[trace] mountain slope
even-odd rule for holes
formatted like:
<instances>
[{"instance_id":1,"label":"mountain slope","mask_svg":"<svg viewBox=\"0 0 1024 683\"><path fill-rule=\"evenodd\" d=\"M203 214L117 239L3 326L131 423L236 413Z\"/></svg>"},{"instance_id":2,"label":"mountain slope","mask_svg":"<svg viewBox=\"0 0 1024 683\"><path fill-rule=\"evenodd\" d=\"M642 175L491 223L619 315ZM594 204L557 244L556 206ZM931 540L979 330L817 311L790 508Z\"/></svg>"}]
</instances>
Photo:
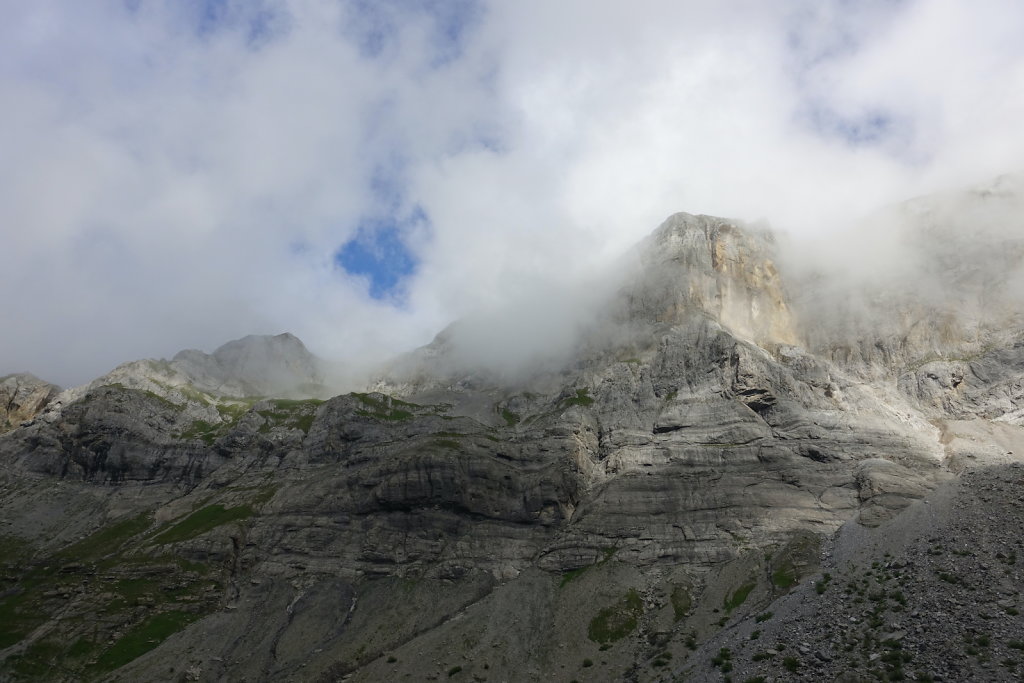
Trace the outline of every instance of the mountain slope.
<instances>
[{"instance_id":1,"label":"mountain slope","mask_svg":"<svg viewBox=\"0 0 1024 683\"><path fill-rule=\"evenodd\" d=\"M841 306L827 314L830 286L807 292L806 283L828 277L789 266L771 235L721 218L674 214L636 249L636 268L602 302L571 354L518 373L491 370L461 352L475 331L458 324L390 368L369 392L320 399L251 397L322 380L294 337L230 343L210 356L185 351L169 363L130 363L81 390L67 392L32 422L0 438L0 514L6 562L0 610L0 670L13 679L374 680L469 678L480 680L655 680L673 671L720 678L709 651L819 571L820 550L844 524L889 529L959 471L995 457L985 442L1017 438L1024 363L1024 336L999 306L975 320L958 305L934 316L942 302L908 286L877 301L869 282L846 297L860 327L852 346ZM1007 257L995 281L1012 281L1021 261Z\"/></svg>"}]
</instances>

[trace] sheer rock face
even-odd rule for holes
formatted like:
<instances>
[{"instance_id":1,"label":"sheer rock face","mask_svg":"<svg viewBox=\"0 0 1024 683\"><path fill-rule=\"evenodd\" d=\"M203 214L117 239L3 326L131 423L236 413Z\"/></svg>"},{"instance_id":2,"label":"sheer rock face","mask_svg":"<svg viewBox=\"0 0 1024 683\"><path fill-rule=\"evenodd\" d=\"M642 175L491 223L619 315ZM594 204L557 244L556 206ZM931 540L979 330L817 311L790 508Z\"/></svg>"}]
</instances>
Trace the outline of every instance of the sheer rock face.
<instances>
[{"instance_id":1,"label":"sheer rock face","mask_svg":"<svg viewBox=\"0 0 1024 683\"><path fill-rule=\"evenodd\" d=\"M674 324L684 321L696 311L704 312L735 335L762 345L800 343L788 305L783 283L773 261L774 246L770 233L743 229L734 223L719 218L679 213L669 217L639 248L643 274L628 292L629 315L633 319Z\"/></svg>"},{"instance_id":2,"label":"sheer rock face","mask_svg":"<svg viewBox=\"0 0 1024 683\"><path fill-rule=\"evenodd\" d=\"M42 411L59 392L60 388L44 381L28 373L19 373L0 378L0 433L8 431L33 418Z\"/></svg>"},{"instance_id":3,"label":"sheer rock face","mask_svg":"<svg viewBox=\"0 0 1024 683\"><path fill-rule=\"evenodd\" d=\"M971 425L998 418L998 436L1010 444L1024 413L1024 340L1001 312L979 326L961 305L939 316L940 300L911 289L883 300L853 292L849 320L823 300L794 297L806 281L783 265L771 236L722 219L677 213L638 247L635 276L609 297L591 334L567 363L510 381L459 363L456 325L375 385L380 392L304 400L323 380L319 364L294 337L245 338L208 354L186 350L172 360L129 363L87 387L65 393L40 418L0 439L3 532L28 540L34 555L67 564L66 553L83 555L82 566L68 570L111 582L167 580L151 593L182 600L155 612L194 615L194 623L111 676L125 680L161 679L174 666L196 679L380 680L443 675L457 665L496 679L537 680L590 657L609 661L597 678L642 680L642 663L694 631L703 640L722 617L762 608L815 566L817 543L848 521L882 525L949 475L949 465L993 455L964 447ZM99 673L108 637L142 627L140 615L85 590L59 605L27 580L24 601L44 620L58 611L106 615L97 651L64 666ZM54 620L48 633L28 617L16 640L0 638L0 658L26 651L38 639L97 640L73 619ZM612 650L600 649L602 623L632 627ZM847 343L852 319L863 325L856 343ZM117 537L112 530L127 520L136 525ZM103 544L79 539L96 530ZM747 608L736 593L754 591ZM974 278L963 263L961 284Z\"/></svg>"}]
</instances>

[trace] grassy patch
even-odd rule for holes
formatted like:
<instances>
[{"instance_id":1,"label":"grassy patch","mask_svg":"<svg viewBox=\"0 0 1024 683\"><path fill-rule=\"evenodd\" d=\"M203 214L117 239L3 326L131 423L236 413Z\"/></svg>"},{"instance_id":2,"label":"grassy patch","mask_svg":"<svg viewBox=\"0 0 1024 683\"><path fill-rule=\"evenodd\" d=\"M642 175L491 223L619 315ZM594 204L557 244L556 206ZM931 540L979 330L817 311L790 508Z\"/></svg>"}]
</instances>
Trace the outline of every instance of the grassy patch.
<instances>
[{"instance_id":1,"label":"grassy patch","mask_svg":"<svg viewBox=\"0 0 1024 683\"><path fill-rule=\"evenodd\" d=\"M414 413L407 409L420 407L415 404L407 402L382 394L351 393L351 395L367 408L355 410L357 415L385 421L404 421L414 417Z\"/></svg>"},{"instance_id":2,"label":"grassy patch","mask_svg":"<svg viewBox=\"0 0 1024 683\"><path fill-rule=\"evenodd\" d=\"M28 541L19 537L10 535L0 535L0 562L4 565L18 565L25 559L31 556L34 550L33 545Z\"/></svg>"},{"instance_id":3,"label":"grassy patch","mask_svg":"<svg viewBox=\"0 0 1024 683\"><path fill-rule=\"evenodd\" d=\"M520 415L504 407L501 411L501 417L505 420L507 425L511 427L517 425L521 420Z\"/></svg>"},{"instance_id":4,"label":"grassy patch","mask_svg":"<svg viewBox=\"0 0 1024 683\"><path fill-rule=\"evenodd\" d=\"M259 429L259 433L267 433L275 428L298 429L308 434L316 415L316 409L323 401L316 399L293 400L285 399L275 399L270 401L271 409L258 410L257 413L265 419L264 423Z\"/></svg>"},{"instance_id":5,"label":"grassy patch","mask_svg":"<svg viewBox=\"0 0 1024 683\"><path fill-rule=\"evenodd\" d=\"M116 523L99 530L88 537L60 551L55 557L59 560L81 562L96 560L116 553L129 539L146 531L152 525L152 517L149 511Z\"/></svg>"},{"instance_id":6,"label":"grassy patch","mask_svg":"<svg viewBox=\"0 0 1024 683\"><path fill-rule=\"evenodd\" d=\"M591 621L588 628L588 639L598 643L607 643L614 642L628 635L636 628L638 618L643 614L643 603L636 590L630 589L620 601L610 607L601 610Z\"/></svg>"},{"instance_id":7,"label":"grassy patch","mask_svg":"<svg viewBox=\"0 0 1024 683\"><path fill-rule=\"evenodd\" d=\"M727 612L730 612L743 604L756 585L753 583L748 583L741 586L731 593L726 596L724 600L724 606Z\"/></svg>"},{"instance_id":8,"label":"grassy patch","mask_svg":"<svg viewBox=\"0 0 1024 683\"><path fill-rule=\"evenodd\" d=\"M588 565L564 572L560 581L559 587L562 587L576 579L593 566L594 565Z\"/></svg>"},{"instance_id":9,"label":"grassy patch","mask_svg":"<svg viewBox=\"0 0 1024 683\"><path fill-rule=\"evenodd\" d=\"M170 611L154 615L127 633L102 654L92 668L99 673L110 672L134 660L157 646L169 637L199 618L199 614L177 611Z\"/></svg>"},{"instance_id":10,"label":"grassy patch","mask_svg":"<svg viewBox=\"0 0 1024 683\"><path fill-rule=\"evenodd\" d=\"M585 407L594 404L594 399L589 396L589 390L586 388L576 390L576 395L564 400L565 407L568 407L576 405Z\"/></svg>"},{"instance_id":11,"label":"grassy patch","mask_svg":"<svg viewBox=\"0 0 1024 683\"><path fill-rule=\"evenodd\" d=\"M197 510L156 537L153 543L164 544L179 542L191 539L225 524L246 519L254 514L253 508L248 505L226 508L219 504L213 504Z\"/></svg>"},{"instance_id":12,"label":"grassy patch","mask_svg":"<svg viewBox=\"0 0 1024 683\"><path fill-rule=\"evenodd\" d=\"M238 403L222 403L217 405L216 408L222 419L227 422L235 422L244 415L247 410L252 406L252 402L240 402Z\"/></svg>"},{"instance_id":13,"label":"grassy patch","mask_svg":"<svg viewBox=\"0 0 1024 683\"><path fill-rule=\"evenodd\" d=\"M794 585L797 579L795 568L790 564L775 570L771 576L773 585L778 588L783 589L787 589Z\"/></svg>"},{"instance_id":14,"label":"grassy patch","mask_svg":"<svg viewBox=\"0 0 1024 683\"><path fill-rule=\"evenodd\" d=\"M672 591L670 598L673 609L674 617L674 621L678 622L686 616L692 605L692 598L688 589L684 586L675 586Z\"/></svg>"},{"instance_id":15,"label":"grassy patch","mask_svg":"<svg viewBox=\"0 0 1024 683\"><path fill-rule=\"evenodd\" d=\"M181 433L180 438L187 439L200 439L209 445L213 444L222 425L210 423L203 420L197 420L191 424L189 429Z\"/></svg>"},{"instance_id":16,"label":"grassy patch","mask_svg":"<svg viewBox=\"0 0 1024 683\"><path fill-rule=\"evenodd\" d=\"M45 680L55 678L56 671L54 671L63 653L64 647L61 643L48 640L40 640L30 644L21 654L10 657L14 672L23 677Z\"/></svg>"},{"instance_id":17,"label":"grassy patch","mask_svg":"<svg viewBox=\"0 0 1024 683\"><path fill-rule=\"evenodd\" d=\"M608 562L616 553L619 548L613 547L605 547L601 548L602 558L593 564L584 566L564 573L559 585L561 587L582 575L587 570L594 566L600 566Z\"/></svg>"}]
</instances>

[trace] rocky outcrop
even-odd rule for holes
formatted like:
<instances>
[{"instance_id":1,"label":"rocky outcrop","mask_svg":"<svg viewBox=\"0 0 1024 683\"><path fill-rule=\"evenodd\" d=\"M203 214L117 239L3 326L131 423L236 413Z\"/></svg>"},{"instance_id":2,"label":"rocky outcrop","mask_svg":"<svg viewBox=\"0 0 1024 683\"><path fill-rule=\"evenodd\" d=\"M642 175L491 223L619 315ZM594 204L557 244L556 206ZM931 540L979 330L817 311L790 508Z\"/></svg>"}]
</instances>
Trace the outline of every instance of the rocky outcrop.
<instances>
[{"instance_id":1,"label":"rocky outcrop","mask_svg":"<svg viewBox=\"0 0 1024 683\"><path fill-rule=\"evenodd\" d=\"M60 390L57 386L43 381L28 373L20 373L0 377L0 433L8 431L35 417L56 397Z\"/></svg>"}]
</instances>

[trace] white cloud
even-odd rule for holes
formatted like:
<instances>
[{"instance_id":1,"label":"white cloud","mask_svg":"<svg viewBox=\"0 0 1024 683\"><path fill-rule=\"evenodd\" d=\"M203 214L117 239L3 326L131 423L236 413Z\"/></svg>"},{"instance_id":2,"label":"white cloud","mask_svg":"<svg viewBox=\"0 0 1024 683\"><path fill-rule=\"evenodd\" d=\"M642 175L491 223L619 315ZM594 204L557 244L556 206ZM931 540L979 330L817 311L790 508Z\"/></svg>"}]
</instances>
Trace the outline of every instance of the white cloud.
<instances>
[{"instance_id":1,"label":"white cloud","mask_svg":"<svg viewBox=\"0 0 1024 683\"><path fill-rule=\"evenodd\" d=\"M1024 10L1011 0L842 3L492 2L439 17L450 5L362 4L307 0L268 4L233 2L197 35L195 4L141 0L133 13L123 4L40 1L11 7L0 31L0 193L2 320L0 371L30 370L63 383L82 382L123 360L218 344L251 332L293 331L320 353L367 360L423 343L456 316L592 272L677 210L768 220L801 236L837 229L886 202L1016 169L1024 158L1024 47L1020 41ZM365 282L335 269L331 258L366 215L419 204L432 226L409 242L422 261L401 306L369 299ZM373 193L382 172L393 193Z\"/></svg>"}]
</instances>

